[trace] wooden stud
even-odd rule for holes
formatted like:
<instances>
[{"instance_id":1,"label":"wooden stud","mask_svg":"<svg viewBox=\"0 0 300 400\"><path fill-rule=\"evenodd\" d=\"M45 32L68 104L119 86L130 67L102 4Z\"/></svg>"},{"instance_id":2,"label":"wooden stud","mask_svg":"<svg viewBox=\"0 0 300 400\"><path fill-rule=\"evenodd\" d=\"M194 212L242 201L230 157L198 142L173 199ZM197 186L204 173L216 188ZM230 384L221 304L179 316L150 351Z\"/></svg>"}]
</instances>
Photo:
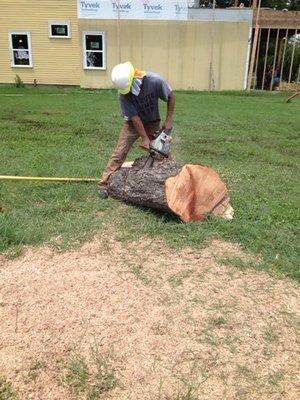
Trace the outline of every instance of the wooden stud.
<instances>
[{"instance_id":1,"label":"wooden stud","mask_svg":"<svg viewBox=\"0 0 300 400\"><path fill-rule=\"evenodd\" d=\"M269 87L270 92L272 90L274 75L274 70L276 65L277 53L278 42L279 34L280 29L277 29L276 42L275 41L274 57L272 69L272 74L270 84L270 89Z\"/></svg>"},{"instance_id":2,"label":"wooden stud","mask_svg":"<svg viewBox=\"0 0 300 400\"><path fill-rule=\"evenodd\" d=\"M251 89L252 76L253 74L254 64L256 51L258 38L259 25L258 23L260 8L261 4L261 0L258 0L258 7L256 16L256 20L254 37L253 41L252 48L250 63L248 75L248 79L247 90L250 91ZM257 3L257 0L253 0L255 1L255 7ZM254 7L254 1L253 3L253 9Z\"/></svg>"},{"instance_id":3,"label":"wooden stud","mask_svg":"<svg viewBox=\"0 0 300 400\"><path fill-rule=\"evenodd\" d=\"M263 72L262 81L261 89L263 90L264 86L265 75L267 59L268 51L269 47L270 31L272 29L268 28L267 42L266 47L265 55L264 66Z\"/></svg>"},{"instance_id":4,"label":"wooden stud","mask_svg":"<svg viewBox=\"0 0 300 400\"><path fill-rule=\"evenodd\" d=\"M257 73L259 57L260 48L261 40L261 28L259 28L259 34L257 50L256 57L255 75L256 81L256 87L257 85Z\"/></svg>"},{"instance_id":5,"label":"wooden stud","mask_svg":"<svg viewBox=\"0 0 300 400\"><path fill-rule=\"evenodd\" d=\"M295 52L296 38L295 39L293 43L292 58L291 56L290 68L289 75L288 84L290 84L292 72L294 57ZM295 31L295 35L296 37L298 31L296 28Z\"/></svg>"},{"instance_id":6,"label":"wooden stud","mask_svg":"<svg viewBox=\"0 0 300 400\"><path fill-rule=\"evenodd\" d=\"M283 53L281 61L281 65L280 78L282 82L283 72L285 57L286 49L288 38L288 33L289 29L286 29L286 33L284 46Z\"/></svg>"}]
</instances>

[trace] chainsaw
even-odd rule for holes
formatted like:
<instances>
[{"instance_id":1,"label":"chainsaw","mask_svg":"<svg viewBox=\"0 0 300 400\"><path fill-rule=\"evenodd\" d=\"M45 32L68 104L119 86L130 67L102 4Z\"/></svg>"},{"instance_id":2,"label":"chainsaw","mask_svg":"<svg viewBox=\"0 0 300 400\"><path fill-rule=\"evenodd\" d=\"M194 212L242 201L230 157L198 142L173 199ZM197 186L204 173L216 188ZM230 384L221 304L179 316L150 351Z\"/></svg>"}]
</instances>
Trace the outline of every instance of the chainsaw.
<instances>
[{"instance_id":1,"label":"chainsaw","mask_svg":"<svg viewBox=\"0 0 300 400\"><path fill-rule=\"evenodd\" d=\"M155 132L153 136L153 138L150 143L149 150L150 155L149 155L144 166L145 169L151 168L153 166L154 160L161 160L168 157L170 153L171 141L171 137L170 135L172 128L168 130L166 130L162 129Z\"/></svg>"}]
</instances>

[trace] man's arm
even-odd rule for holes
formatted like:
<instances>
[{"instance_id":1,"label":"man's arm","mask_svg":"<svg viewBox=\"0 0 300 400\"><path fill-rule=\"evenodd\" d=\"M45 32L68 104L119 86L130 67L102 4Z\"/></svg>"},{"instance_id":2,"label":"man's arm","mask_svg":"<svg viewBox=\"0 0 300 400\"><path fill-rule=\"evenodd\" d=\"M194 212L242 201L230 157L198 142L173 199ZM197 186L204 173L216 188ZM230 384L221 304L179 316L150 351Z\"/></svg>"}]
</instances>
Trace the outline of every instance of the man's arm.
<instances>
[{"instance_id":1,"label":"man's arm","mask_svg":"<svg viewBox=\"0 0 300 400\"><path fill-rule=\"evenodd\" d=\"M143 124L139 116L137 115L131 118L132 123L138 134L142 139L142 142L140 146L145 149L149 149L150 141L146 132Z\"/></svg>"},{"instance_id":2,"label":"man's arm","mask_svg":"<svg viewBox=\"0 0 300 400\"><path fill-rule=\"evenodd\" d=\"M146 149L148 150L149 149L150 141L148 137L143 124L139 116L138 117L137 109L135 105L131 100L132 99L128 96L120 95L120 104L123 116L126 121L131 121L134 127L138 134L142 139L141 147Z\"/></svg>"},{"instance_id":3,"label":"man's arm","mask_svg":"<svg viewBox=\"0 0 300 400\"><path fill-rule=\"evenodd\" d=\"M167 102L167 110L166 119L164 123L163 124L163 128L166 130L168 130L172 128L173 120L173 114L175 106L175 96L173 92L173 91L169 94Z\"/></svg>"}]
</instances>

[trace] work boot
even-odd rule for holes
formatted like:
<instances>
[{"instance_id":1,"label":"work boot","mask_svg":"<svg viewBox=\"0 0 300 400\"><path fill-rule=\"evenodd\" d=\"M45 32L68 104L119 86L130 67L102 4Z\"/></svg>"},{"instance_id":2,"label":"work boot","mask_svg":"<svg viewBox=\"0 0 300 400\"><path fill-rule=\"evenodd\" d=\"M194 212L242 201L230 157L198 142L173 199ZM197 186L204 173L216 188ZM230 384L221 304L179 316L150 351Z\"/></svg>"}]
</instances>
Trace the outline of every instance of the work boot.
<instances>
[{"instance_id":1,"label":"work boot","mask_svg":"<svg viewBox=\"0 0 300 400\"><path fill-rule=\"evenodd\" d=\"M99 186L97 189L98 194L101 200L102 199L107 199L109 196L107 188L107 186Z\"/></svg>"}]
</instances>

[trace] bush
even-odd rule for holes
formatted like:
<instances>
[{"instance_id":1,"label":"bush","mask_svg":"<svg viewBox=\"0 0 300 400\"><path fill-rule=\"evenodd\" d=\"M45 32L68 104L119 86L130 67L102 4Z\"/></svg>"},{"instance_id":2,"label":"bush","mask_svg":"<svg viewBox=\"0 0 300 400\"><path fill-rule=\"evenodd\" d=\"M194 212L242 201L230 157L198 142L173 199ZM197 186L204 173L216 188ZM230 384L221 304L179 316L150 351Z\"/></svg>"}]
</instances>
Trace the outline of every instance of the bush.
<instances>
[{"instance_id":1,"label":"bush","mask_svg":"<svg viewBox=\"0 0 300 400\"><path fill-rule=\"evenodd\" d=\"M16 75L15 78L15 83L16 87L20 88L23 87L24 87L24 83L19 75Z\"/></svg>"}]
</instances>

